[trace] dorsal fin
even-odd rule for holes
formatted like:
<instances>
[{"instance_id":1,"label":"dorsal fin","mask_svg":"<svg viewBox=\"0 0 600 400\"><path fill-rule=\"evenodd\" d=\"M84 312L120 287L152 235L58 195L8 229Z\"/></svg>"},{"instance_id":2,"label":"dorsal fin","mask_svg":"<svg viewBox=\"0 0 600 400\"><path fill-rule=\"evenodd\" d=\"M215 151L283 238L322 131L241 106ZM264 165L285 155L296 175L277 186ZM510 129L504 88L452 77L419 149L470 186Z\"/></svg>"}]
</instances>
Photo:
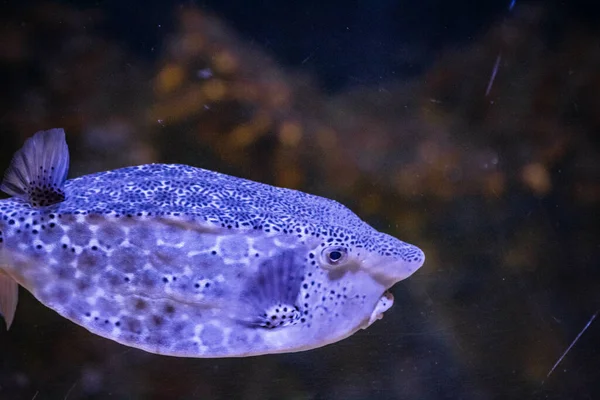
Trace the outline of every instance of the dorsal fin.
<instances>
[{"instance_id":1,"label":"dorsal fin","mask_svg":"<svg viewBox=\"0 0 600 400\"><path fill-rule=\"evenodd\" d=\"M34 207L46 206L58 203L65 199L63 187L68 172L69 162L69 153L65 138L64 130L59 128L45 131L40 131L26 141L22 148L16 152L5 174L4 180L0 186L1 191L26 201Z\"/></svg>"}]
</instances>

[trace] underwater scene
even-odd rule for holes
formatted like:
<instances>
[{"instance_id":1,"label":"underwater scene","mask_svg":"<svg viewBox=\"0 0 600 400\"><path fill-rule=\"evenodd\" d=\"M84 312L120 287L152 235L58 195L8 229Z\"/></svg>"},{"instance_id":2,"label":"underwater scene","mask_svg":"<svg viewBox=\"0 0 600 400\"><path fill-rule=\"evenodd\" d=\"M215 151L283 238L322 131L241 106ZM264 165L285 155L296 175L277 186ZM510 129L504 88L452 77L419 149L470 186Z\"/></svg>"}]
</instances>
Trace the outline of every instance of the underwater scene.
<instances>
[{"instance_id":1,"label":"underwater scene","mask_svg":"<svg viewBox=\"0 0 600 400\"><path fill-rule=\"evenodd\" d=\"M272 1L8 0L0 6L0 400L95 399L411 399L600 399L600 109L600 6L583 0L458 2L393 0L276 2Z\"/></svg>"}]
</instances>

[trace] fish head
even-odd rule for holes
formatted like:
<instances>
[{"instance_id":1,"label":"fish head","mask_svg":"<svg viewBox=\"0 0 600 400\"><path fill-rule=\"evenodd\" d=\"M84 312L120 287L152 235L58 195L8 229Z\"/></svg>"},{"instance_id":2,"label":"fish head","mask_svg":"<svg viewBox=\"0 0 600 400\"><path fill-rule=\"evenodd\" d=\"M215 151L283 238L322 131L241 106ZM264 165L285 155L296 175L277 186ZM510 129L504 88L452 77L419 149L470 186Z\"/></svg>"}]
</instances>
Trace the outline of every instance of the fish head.
<instances>
[{"instance_id":1,"label":"fish head","mask_svg":"<svg viewBox=\"0 0 600 400\"><path fill-rule=\"evenodd\" d=\"M347 306L364 317L368 316L368 322L363 329L382 316L383 312L387 311L393 304L393 296L386 291L398 282L408 278L423 265L425 258L423 251L415 246L399 240L389 235L372 229L369 235L365 235L355 240L332 242L321 247L319 256L319 266L324 271L328 281L328 286L342 288L342 292L352 289L351 295L358 301L353 301Z\"/></svg>"},{"instance_id":2,"label":"fish head","mask_svg":"<svg viewBox=\"0 0 600 400\"><path fill-rule=\"evenodd\" d=\"M306 264L296 303L300 313L297 325L293 323L267 332L266 341L271 343L271 348L280 351L306 350L342 340L359 330L366 328L379 319L394 303L393 297L387 290L396 283L410 276L424 264L424 254L419 248L368 227L361 236L349 231L340 233L344 229L338 229L336 234L322 240L301 257L296 255L297 262L304 258Z\"/></svg>"},{"instance_id":3,"label":"fish head","mask_svg":"<svg viewBox=\"0 0 600 400\"><path fill-rule=\"evenodd\" d=\"M358 240L332 241L321 245L319 263L322 268L334 274L339 274L346 271L359 270L367 274L371 280L372 279L380 283L383 287L388 288L396 283L409 277L423 265L425 258L423 251L415 246L399 240L387 234L372 230L369 235Z\"/></svg>"}]
</instances>

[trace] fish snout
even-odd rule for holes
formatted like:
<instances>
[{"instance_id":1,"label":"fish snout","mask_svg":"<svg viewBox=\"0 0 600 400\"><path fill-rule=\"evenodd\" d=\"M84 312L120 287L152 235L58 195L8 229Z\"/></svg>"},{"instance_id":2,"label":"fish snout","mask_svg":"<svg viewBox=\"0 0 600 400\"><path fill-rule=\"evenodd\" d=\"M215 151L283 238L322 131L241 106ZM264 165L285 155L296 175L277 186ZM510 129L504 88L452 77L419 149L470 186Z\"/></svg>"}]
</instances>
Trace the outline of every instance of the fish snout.
<instances>
[{"instance_id":1,"label":"fish snout","mask_svg":"<svg viewBox=\"0 0 600 400\"><path fill-rule=\"evenodd\" d=\"M367 268L376 279L381 281L388 287L411 276L415 272L424 264L425 258L424 252L419 248L413 245L407 244L395 254L371 256L366 260Z\"/></svg>"}]
</instances>

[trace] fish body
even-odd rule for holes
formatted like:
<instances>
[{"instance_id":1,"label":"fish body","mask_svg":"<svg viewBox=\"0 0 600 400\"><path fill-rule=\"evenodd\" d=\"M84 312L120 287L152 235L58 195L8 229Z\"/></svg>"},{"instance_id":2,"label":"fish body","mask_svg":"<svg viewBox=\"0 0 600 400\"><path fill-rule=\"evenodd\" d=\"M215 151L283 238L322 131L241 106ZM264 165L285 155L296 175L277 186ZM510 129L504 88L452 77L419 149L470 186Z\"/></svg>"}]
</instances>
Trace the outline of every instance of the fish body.
<instances>
[{"instance_id":1,"label":"fish body","mask_svg":"<svg viewBox=\"0 0 600 400\"><path fill-rule=\"evenodd\" d=\"M394 301L386 289L415 272L425 262L422 250L373 229L343 205L328 199L293 190L275 187L186 165L149 164L93 174L67 180L68 153L62 129L36 133L15 156L1 188L14 197L0 201L0 309L9 325L16 307L16 284L22 285L46 306L98 335L157 354L187 357L234 357L305 350L336 342L373 323Z\"/></svg>"}]
</instances>

